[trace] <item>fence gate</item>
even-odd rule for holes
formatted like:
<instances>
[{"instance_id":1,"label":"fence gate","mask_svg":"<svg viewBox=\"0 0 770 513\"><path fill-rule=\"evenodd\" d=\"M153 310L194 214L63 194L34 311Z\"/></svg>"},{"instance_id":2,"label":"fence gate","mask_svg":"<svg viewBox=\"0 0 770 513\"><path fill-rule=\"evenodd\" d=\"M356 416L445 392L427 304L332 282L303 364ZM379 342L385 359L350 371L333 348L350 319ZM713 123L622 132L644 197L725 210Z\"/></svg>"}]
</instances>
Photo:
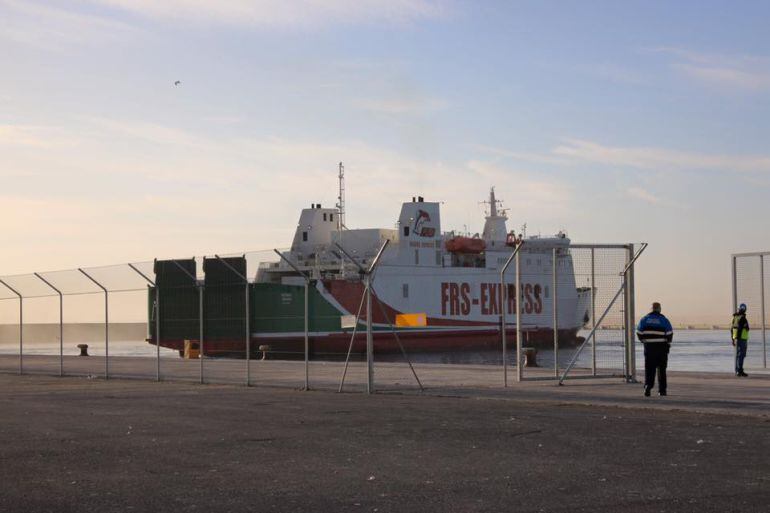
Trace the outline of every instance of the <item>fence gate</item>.
<instances>
[{"instance_id":1,"label":"fence gate","mask_svg":"<svg viewBox=\"0 0 770 513\"><path fill-rule=\"evenodd\" d=\"M566 248L553 248L545 262L527 262L528 256L526 245L521 248L522 281L527 282L525 269L531 269L541 265L550 271L550 282L544 286L543 311L549 316L548 329L523 329L516 349L521 356L521 380L552 379L561 383L568 378L621 377L629 381L634 381L636 372L635 351L634 264L646 247L643 243L636 252L633 244L573 244ZM534 346L539 347L536 356L536 366L532 366ZM576 314L578 319L568 318ZM575 325L582 326L577 331Z\"/></svg>"},{"instance_id":2,"label":"fence gate","mask_svg":"<svg viewBox=\"0 0 770 513\"><path fill-rule=\"evenodd\" d=\"M749 368L767 368L768 357L767 342L767 330L768 308L766 297L770 287L770 251L765 252L743 253L732 255L732 299L733 311L737 310L739 304L743 303L747 304L747 317L751 329L751 333L745 362L745 366Z\"/></svg>"}]
</instances>

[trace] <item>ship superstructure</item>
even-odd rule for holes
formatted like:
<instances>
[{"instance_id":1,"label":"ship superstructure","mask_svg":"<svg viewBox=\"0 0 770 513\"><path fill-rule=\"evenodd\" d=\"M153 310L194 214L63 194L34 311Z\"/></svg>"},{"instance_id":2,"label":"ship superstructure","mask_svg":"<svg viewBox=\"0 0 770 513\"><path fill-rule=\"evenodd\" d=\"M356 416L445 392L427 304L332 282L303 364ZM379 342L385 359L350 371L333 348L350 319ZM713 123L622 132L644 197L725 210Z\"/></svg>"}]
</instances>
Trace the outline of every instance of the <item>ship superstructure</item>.
<instances>
[{"instance_id":1,"label":"ship superstructure","mask_svg":"<svg viewBox=\"0 0 770 513\"><path fill-rule=\"evenodd\" d=\"M507 217L492 187L488 201L489 208L482 233L471 236L441 231L440 203L427 201L418 196L402 204L396 229L338 229L335 221L338 211L315 204L301 212L291 248L283 256L316 279L314 286L317 292L344 315L355 315L364 289L357 276L358 268L352 264L342 265L337 243L363 265L368 265L386 239L390 242L380 261L372 289L386 310L385 315L372 314L374 323L384 327L399 314L424 313L427 317L427 326L407 330L413 350L439 350L497 344L494 333L499 333L501 310L506 309L508 330L515 327L515 287L512 276L504 302L498 273L521 238L507 229ZM558 328L565 337L574 339L588 314L589 291L576 289L569 240L563 232L553 237L528 237L522 247L522 323L530 341L553 340L551 285L554 248L558 270ZM299 284L297 274L287 263L282 261L265 265L259 271L256 283ZM334 336L335 332L314 333L315 337Z\"/></svg>"}]
</instances>

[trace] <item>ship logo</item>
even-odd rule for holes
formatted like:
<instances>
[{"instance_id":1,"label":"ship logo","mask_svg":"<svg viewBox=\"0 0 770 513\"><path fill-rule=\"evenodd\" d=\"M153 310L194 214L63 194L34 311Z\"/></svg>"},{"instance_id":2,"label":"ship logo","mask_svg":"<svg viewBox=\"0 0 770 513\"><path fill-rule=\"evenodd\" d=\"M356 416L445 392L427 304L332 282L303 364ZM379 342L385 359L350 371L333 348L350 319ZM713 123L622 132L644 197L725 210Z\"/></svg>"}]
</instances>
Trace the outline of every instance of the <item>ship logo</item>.
<instances>
[{"instance_id":1,"label":"ship logo","mask_svg":"<svg viewBox=\"0 0 770 513\"><path fill-rule=\"evenodd\" d=\"M425 226L426 223L430 223L431 219L429 213L423 210L419 210L412 231L417 235L423 237L434 237L436 231L435 227L431 227Z\"/></svg>"}]
</instances>

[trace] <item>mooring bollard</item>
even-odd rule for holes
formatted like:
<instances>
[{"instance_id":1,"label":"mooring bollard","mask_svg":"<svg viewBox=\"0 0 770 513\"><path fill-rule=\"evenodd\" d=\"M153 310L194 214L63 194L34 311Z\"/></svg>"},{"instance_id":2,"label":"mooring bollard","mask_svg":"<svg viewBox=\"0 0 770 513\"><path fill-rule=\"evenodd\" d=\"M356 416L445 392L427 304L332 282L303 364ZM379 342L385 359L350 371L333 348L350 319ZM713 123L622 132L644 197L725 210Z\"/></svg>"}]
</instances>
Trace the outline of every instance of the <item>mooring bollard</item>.
<instances>
[{"instance_id":1,"label":"mooring bollard","mask_svg":"<svg viewBox=\"0 0 770 513\"><path fill-rule=\"evenodd\" d=\"M262 352L262 360L266 360L267 358L267 354L270 350L270 346L268 345L259 345L258 350Z\"/></svg>"},{"instance_id":2,"label":"mooring bollard","mask_svg":"<svg viewBox=\"0 0 770 513\"><path fill-rule=\"evenodd\" d=\"M537 353L537 349L534 347L525 347L521 349L523 349L524 355L524 366L529 367L539 367L536 359Z\"/></svg>"},{"instance_id":3,"label":"mooring bollard","mask_svg":"<svg viewBox=\"0 0 770 513\"><path fill-rule=\"evenodd\" d=\"M88 351L88 345L86 344L78 344L77 346L80 351L79 357L80 356L89 356Z\"/></svg>"}]
</instances>

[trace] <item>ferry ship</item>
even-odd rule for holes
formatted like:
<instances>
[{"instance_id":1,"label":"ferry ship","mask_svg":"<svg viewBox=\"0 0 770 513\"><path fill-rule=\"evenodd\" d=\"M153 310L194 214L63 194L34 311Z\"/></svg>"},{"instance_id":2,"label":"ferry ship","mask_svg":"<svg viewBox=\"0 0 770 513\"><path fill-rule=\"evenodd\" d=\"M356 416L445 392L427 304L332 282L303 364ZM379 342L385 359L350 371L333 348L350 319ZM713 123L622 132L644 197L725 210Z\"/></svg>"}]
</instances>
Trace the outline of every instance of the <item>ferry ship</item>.
<instances>
[{"instance_id":1,"label":"ferry ship","mask_svg":"<svg viewBox=\"0 0 770 513\"><path fill-rule=\"evenodd\" d=\"M500 347L503 309L509 345L515 345L516 314L515 263L510 266L506 275L507 294L503 295L499 272L517 245L521 242L521 328L529 346L553 346L553 265L557 266L557 322L560 344L579 343L578 333L590 318L590 288L576 286L569 238L561 232L552 237L517 235L507 227L507 215L491 188L483 232L475 235L441 231L441 204L417 196L402 204L395 228L351 229L345 223L343 173L341 165L339 203L330 209L315 203L301 211L290 249L270 262L261 262L254 277L246 277L246 258L204 258L203 263L204 279L193 284L188 276L196 276L196 260L155 261L156 283L160 298L159 308L155 303L156 287L149 290L150 343L156 344L160 317L160 346L183 350L185 340L198 340L202 318L204 355L245 355L247 329L252 353L256 356L260 346L269 346L271 354L290 356L304 354L306 277L310 278L308 304L309 352L314 356L346 354L354 325L359 324L352 349L355 354L365 351L366 309L361 307L365 287L360 268L343 255L340 247L362 267L369 266L384 243L388 241L372 278L372 318L375 353L400 351L394 330L407 352L437 352Z\"/></svg>"}]
</instances>

